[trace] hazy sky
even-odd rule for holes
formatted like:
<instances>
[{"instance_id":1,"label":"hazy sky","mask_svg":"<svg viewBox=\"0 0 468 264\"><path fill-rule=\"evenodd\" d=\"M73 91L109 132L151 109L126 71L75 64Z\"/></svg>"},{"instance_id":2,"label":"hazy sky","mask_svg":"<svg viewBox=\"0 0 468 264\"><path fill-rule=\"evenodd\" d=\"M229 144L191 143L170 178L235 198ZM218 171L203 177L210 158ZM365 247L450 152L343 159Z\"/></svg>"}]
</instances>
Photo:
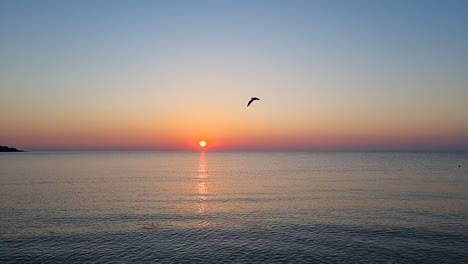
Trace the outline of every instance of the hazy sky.
<instances>
[{"instance_id":1,"label":"hazy sky","mask_svg":"<svg viewBox=\"0 0 468 264\"><path fill-rule=\"evenodd\" d=\"M73 149L196 149L199 140L206 139L210 149L296 149L331 150L468 150L468 1L130 1L14 1L1 0L0 8L0 144L32 150ZM262 98L250 107L245 106L251 96Z\"/></svg>"}]
</instances>

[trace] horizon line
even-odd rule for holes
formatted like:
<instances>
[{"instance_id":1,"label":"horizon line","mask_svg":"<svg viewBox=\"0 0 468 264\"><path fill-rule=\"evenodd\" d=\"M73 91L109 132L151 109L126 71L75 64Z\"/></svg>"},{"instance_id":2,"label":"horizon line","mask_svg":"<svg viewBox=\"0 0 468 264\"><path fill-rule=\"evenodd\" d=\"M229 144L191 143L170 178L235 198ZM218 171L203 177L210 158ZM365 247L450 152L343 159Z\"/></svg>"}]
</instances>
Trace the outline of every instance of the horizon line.
<instances>
[{"instance_id":1,"label":"horizon line","mask_svg":"<svg viewBox=\"0 0 468 264\"><path fill-rule=\"evenodd\" d=\"M208 152L341 152L345 153L360 152L381 152L392 153L390 152L422 153L439 152L443 153L464 152L468 152L468 149L464 148L460 149L449 149L445 148L433 149L102 149L96 148L98 149L35 149L31 150L25 149L21 149L22 151L29 152L199 152L203 151Z\"/></svg>"}]
</instances>

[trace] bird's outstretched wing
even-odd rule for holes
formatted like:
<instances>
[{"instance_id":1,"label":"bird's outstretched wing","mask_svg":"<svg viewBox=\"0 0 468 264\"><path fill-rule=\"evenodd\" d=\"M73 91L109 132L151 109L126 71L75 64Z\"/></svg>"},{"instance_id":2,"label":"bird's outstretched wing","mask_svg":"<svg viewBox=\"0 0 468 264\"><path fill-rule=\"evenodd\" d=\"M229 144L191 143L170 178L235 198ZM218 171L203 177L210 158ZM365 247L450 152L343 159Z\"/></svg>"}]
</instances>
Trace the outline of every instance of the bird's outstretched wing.
<instances>
[{"instance_id":1,"label":"bird's outstretched wing","mask_svg":"<svg viewBox=\"0 0 468 264\"><path fill-rule=\"evenodd\" d=\"M257 100L261 100L260 99L256 97L252 97L249 101L247 105L247 108L253 101Z\"/></svg>"}]
</instances>

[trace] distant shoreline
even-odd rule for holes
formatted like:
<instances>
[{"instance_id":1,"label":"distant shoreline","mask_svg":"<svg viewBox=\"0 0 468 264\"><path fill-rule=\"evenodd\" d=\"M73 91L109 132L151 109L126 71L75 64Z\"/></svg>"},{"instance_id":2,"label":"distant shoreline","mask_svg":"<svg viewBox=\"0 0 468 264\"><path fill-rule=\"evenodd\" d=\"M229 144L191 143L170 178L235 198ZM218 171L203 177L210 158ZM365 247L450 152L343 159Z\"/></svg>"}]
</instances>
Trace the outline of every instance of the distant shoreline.
<instances>
[{"instance_id":1,"label":"distant shoreline","mask_svg":"<svg viewBox=\"0 0 468 264\"><path fill-rule=\"evenodd\" d=\"M7 146L0 146L0 152L25 152L25 151L14 148L11 148Z\"/></svg>"}]
</instances>

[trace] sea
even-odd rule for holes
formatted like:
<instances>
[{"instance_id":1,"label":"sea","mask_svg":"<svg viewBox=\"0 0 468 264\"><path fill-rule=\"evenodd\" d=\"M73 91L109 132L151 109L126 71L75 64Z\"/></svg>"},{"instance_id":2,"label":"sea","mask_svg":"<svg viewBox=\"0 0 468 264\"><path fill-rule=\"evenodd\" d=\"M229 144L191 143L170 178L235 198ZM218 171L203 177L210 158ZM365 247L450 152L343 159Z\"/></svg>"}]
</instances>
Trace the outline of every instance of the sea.
<instances>
[{"instance_id":1,"label":"sea","mask_svg":"<svg viewBox=\"0 0 468 264\"><path fill-rule=\"evenodd\" d=\"M33 152L0 154L0 263L270 263L468 263L468 153L352 152L221 152L213 151L191 152Z\"/></svg>"}]
</instances>

